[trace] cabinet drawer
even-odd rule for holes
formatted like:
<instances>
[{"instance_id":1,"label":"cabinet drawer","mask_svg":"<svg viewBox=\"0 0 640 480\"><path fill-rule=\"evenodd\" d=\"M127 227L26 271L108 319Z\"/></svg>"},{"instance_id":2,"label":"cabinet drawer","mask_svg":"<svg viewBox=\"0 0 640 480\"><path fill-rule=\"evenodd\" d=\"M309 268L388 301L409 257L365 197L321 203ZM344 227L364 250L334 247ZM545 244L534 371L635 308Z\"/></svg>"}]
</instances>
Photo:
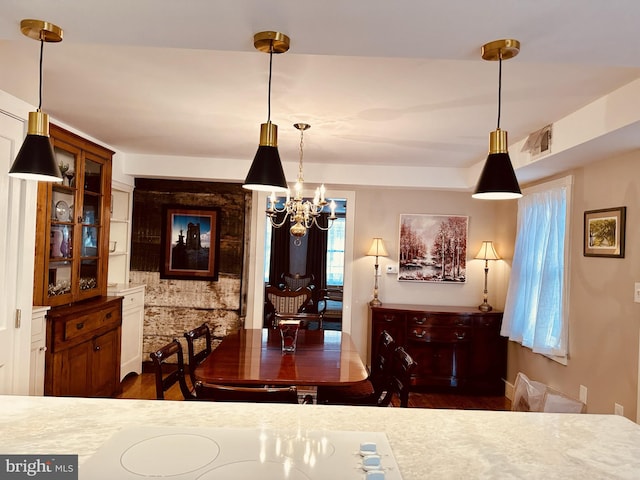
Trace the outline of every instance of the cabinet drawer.
<instances>
[{"instance_id":1,"label":"cabinet drawer","mask_svg":"<svg viewBox=\"0 0 640 480\"><path fill-rule=\"evenodd\" d=\"M408 324L410 329L422 326L470 326L472 322L470 316L446 314L437 314L424 312L426 313L411 313L408 317Z\"/></svg>"},{"instance_id":2,"label":"cabinet drawer","mask_svg":"<svg viewBox=\"0 0 640 480\"><path fill-rule=\"evenodd\" d=\"M404 320L404 316L402 313L386 312L375 312L372 317L373 321L377 323L390 323L401 322Z\"/></svg>"},{"instance_id":3,"label":"cabinet drawer","mask_svg":"<svg viewBox=\"0 0 640 480\"><path fill-rule=\"evenodd\" d=\"M123 312L125 311L143 307L144 305L144 292L140 291L141 292L136 292L128 293L124 296L123 301Z\"/></svg>"},{"instance_id":4,"label":"cabinet drawer","mask_svg":"<svg viewBox=\"0 0 640 480\"><path fill-rule=\"evenodd\" d=\"M477 318L476 317L475 326L481 328L490 328L500 330L502 322L502 316L492 315L490 316L481 316Z\"/></svg>"},{"instance_id":5,"label":"cabinet drawer","mask_svg":"<svg viewBox=\"0 0 640 480\"><path fill-rule=\"evenodd\" d=\"M113 326L117 326L120 322L119 308L113 307L105 310L95 312L75 318L69 319L64 323L64 341L69 340L84 336L91 336L95 330L105 327Z\"/></svg>"},{"instance_id":6,"label":"cabinet drawer","mask_svg":"<svg viewBox=\"0 0 640 480\"><path fill-rule=\"evenodd\" d=\"M408 338L413 341L418 341L427 343L432 342L450 343L467 342L471 340L471 329L463 326L453 327L440 327L426 326L428 327L410 326L408 333Z\"/></svg>"}]
</instances>

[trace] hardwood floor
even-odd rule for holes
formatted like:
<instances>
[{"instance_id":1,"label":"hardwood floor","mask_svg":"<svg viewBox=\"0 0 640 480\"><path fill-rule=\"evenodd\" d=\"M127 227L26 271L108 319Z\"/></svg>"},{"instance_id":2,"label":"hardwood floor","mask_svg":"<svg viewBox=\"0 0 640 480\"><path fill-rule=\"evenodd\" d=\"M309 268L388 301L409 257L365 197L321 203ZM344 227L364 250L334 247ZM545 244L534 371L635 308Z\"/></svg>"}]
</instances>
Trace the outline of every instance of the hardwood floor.
<instances>
[{"instance_id":1,"label":"hardwood floor","mask_svg":"<svg viewBox=\"0 0 640 480\"><path fill-rule=\"evenodd\" d=\"M511 406L510 400L503 396L478 396L447 394L439 394L412 392L409 399L409 408L465 409L470 410L510 410ZM156 394L154 373L144 373L140 375L130 375L123 380L123 392L117 398L140 399L156 399ZM164 395L167 400L181 400L182 396L177 384ZM393 406L399 406L398 400L394 397Z\"/></svg>"}]
</instances>

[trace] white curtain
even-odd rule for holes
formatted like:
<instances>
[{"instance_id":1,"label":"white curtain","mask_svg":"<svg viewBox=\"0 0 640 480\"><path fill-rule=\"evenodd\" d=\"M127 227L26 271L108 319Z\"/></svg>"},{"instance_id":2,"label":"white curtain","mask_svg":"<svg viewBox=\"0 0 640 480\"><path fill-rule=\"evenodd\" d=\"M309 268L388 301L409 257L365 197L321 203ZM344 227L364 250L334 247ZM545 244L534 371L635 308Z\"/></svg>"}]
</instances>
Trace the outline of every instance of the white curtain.
<instances>
[{"instance_id":1,"label":"white curtain","mask_svg":"<svg viewBox=\"0 0 640 480\"><path fill-rule=\"evenodd\" d=\"M501 334L539 353L558 356L567 356L567 323L565 303L565 246L567 207L567 188L562 186L556 188L526 195L519 200L517 235L511 275L509 283L503 319Z\"/></svg>"}]
</instances>

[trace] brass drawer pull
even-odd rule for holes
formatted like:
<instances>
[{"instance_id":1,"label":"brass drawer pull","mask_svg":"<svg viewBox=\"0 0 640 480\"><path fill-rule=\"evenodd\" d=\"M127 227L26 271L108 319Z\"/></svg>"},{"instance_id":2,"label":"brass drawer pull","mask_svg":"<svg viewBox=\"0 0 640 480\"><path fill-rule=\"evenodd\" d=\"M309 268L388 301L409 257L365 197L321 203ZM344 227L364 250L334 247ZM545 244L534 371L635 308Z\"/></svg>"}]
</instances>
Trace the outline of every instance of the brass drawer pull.
<instances>
[{"instance_id":1,"label":"brass drawer pull","mask_svg":"<svg viewBox=\"0 0 640 480\"><path fill-rule=\"evenodd\" d=\"M413 335L417 338L423 338L426 334L427 333L423 330L419 331L414 329L412 332Z\"/></svg>"},{"instance_id":2,"label":"brass drawer pull","mask_svg":"<svg viewBox=\"0 0 640 480\"><path fill-rule=\"evenodd\" d=\"M96 351L99 351L101 349L100 345L98 345L94 347L95 352Z\"/></svg>"},{"instance_id":3,"label":"brass drawer pull","mask_svg":"<svg viewBox=\"0 0 640 480\"><path fill-rule=\"evenodd\" d=\"M110 319L112 316L112 312L110 312L106 314L106 318Z\"/></svg>"},{"instance_id":4,"label":"brass drawer pull","mask_svg":"<svg viewBox=\"0 0 640 480\"><path fill-rule=\"evenodd\" d=\"M76 329L79 330L83 329L84 327L84 322L80 322L76 324Z\"/></svg>"},{"instance_id":5,"label":"brass drawer pull","mask_svg":"<svg viewBox=\"0 0 640 480\"><path fill-rule=\"evenodd\" d=\"M413 322L419 325L422 325L426 323L426 318L423 317L419 319L416 317L414 317L413 320Z\"/></svg>"},{"instance_id":6,"label":"brass drawer pull","mask_svg":"<svg viewBox=\"0 0 640 480\"><path fill-rule=\"evenodd\" d=\"M456 331L455 335L458 340L463 340L465 338L466 334L464 333L457 333Z\"/></svg>"}]
</instances>

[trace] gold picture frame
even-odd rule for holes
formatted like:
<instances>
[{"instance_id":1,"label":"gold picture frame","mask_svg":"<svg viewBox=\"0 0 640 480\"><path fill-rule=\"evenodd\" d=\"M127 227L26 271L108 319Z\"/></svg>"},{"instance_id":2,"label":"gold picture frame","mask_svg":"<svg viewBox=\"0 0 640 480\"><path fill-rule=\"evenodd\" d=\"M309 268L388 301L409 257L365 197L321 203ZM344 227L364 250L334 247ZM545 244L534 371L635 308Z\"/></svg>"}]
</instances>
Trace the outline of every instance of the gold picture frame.
<instances>
[{"instance_id":1,"label":"gold picture frame","mask_svg":"<svg viewBox=\"0 0 640 480\"><path fill-rule=\"evenodd\" d=\"M584 211L584 256L597 257L624 258L625 244L626 212L626 206L612 208Z\"/></svg>"}]
</instances>

